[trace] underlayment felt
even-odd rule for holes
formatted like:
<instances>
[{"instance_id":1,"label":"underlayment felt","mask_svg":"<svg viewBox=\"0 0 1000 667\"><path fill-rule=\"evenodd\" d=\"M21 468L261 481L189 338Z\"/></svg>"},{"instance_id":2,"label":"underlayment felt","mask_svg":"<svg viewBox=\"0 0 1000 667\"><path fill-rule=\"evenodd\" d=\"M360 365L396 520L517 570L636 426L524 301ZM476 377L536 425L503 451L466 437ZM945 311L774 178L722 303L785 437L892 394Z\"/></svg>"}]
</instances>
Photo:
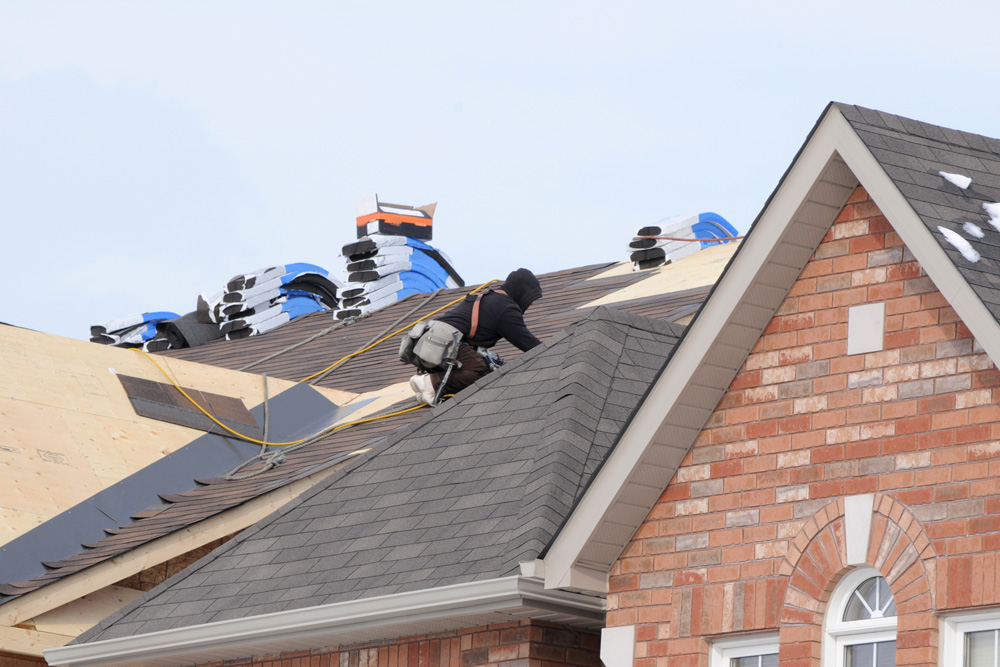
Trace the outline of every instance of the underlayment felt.
<instances>
[{"instance_id":1,"label":"underlayment felt","mask_svg":"<svg viewBox=\"0 0 1000 667\"><path fill-rule=\"evenodd\" d=\"M200 322L196 311L192 311L178 318L162 322L157 325L157 331L165 336L171 348L197 347L211 341L222 337L223 333L217 324Z\"/></svg>"}]
</instances>

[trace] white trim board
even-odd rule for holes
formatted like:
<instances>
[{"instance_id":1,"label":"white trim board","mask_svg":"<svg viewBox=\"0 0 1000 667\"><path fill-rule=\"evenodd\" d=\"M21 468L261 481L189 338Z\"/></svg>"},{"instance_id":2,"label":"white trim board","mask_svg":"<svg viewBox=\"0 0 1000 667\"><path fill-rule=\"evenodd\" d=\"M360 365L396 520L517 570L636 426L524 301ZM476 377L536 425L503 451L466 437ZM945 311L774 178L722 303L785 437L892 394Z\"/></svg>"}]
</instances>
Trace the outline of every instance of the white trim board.
<instances>
[{"instance_id":1,"label":"white trim board","mask_svg":"<svg viewBox=\"0 0 1000 667\"><path fill-rule=\"evenodd\" d=\"M923 268L995 362L1000 359L1000 327L835 105L829 106L698 315L607 460L544 557L547 587L568 587L580 580L571 575L578 568L608 572L669 482L746 357L855 187L862 184Z\"/></svg>"},{"instance_id":2,"label":"white trim board","mask_svg":"<svg viewBox=\"0 0 1000 667\"><path fill-rule=\"evenodd\" d=\"M329 646L346 645L430 633L529 618L590 628L602 628L605 614L603 599L561 591L546 590L540 580L516 576L344 602L168 630L46 650L45 657L51 666L95 667L99 665L136 665L163 667L180 664L194 664Z\"/></svg>"}]
</instances>

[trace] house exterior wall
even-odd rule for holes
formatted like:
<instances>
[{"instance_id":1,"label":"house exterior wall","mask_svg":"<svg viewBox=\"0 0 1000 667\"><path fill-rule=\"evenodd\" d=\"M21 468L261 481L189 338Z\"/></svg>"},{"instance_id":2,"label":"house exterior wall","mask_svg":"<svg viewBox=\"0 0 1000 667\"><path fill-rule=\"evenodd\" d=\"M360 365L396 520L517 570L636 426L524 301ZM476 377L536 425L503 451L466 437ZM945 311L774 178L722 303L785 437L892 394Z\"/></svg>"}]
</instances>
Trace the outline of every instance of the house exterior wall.
<instances>
[{"instance_id":1,"label":"house exterior wall","mask_svg":"<svg viewBox=\"0 0 1000 667\"><path fill-rule=\"evenodd\" d=\"M468 628L453 632L400 638L394 641L256 657L251 659L212 663L204 667L338 667L599 667L599 636L595 633L537 621L521 621Z\"/></svg>"},{"instance_id":2,"label":"house exterior wall","mask_svg":"<svg viewBox=\"0 0 1000 667\"><path fill-rule=\"evenodd\" d=\"M636 625L636 667L708 666L711 640L763 632L779 633L781 667L819 666L825 609L836 583L860 561L848 557L845 498L863 494L872 503L870 540L861 560L887 578L898 606L897 665L938 665L938 615L1000 603L1000 374L864 190L856 189L752 351L678 471L610 573L608 626ZM848 311L852 305L885 303L884 350L847 355Z\"/></svg>"},{"instance_id":3,"label":"house exterior wall","mask_svg":"<svg viewBox=\"0 0 1000 667\"><path fill-rule=\"evenodd\" d=\"M37 667L40 665L47 665L43 659L4 653L0 651L0 667Z\"/></svg>"}]
</instances>

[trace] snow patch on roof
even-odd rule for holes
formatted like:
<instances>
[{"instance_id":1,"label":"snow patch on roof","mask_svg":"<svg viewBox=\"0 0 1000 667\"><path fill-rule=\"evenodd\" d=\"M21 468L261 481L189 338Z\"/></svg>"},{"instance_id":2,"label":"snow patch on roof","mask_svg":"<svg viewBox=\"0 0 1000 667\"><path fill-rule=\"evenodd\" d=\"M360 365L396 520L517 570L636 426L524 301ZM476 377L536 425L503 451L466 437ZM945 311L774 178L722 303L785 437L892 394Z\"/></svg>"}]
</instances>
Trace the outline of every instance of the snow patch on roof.
<instances>
[{"instance_id":1,"label":"snow patch on roof","mask_svg":"<svg viewBox=\"0 0 1000 667\"><path fill-rule=\"evenodd\" d=\"M984 203L983 207L990 217L989 224L998 231L1000 231L1000 202L993 203Z\"/></svg>"},{"instance_id":2,"label":"snow patch on roof","mask_svg":"<svg viewBox=\"0 0 1000 667\"><path fill-rule=\"evenodd\" d=\"M955 232L939 225L937 228L945 237L945 239L957 249L959 250L965 259L973 263L979 262L980 254L975 250L967 240Z\"/></svg>"},{"instance_id":3,"label":"snow patch on roof","mask_svg":"<svg viewBox=\"0 0 1000 667\"><path fill-rule=\"evenodd\" d=\"M964 190L971 184L972 180L970 177L963 175L939 171L938 173L949 182Z\"/></svg>"},{"instance_id":4,"label":"snow patch on roof","mask_svg":"<svg viewBox=\"0 0 1000 667\"><path fill-rule=\"evenodd\" d=\"M984 233L980 227L974 223L970 222L963 222L963 230L969 235L980 239L984 238Z\"/></svg>"}]
</instances>

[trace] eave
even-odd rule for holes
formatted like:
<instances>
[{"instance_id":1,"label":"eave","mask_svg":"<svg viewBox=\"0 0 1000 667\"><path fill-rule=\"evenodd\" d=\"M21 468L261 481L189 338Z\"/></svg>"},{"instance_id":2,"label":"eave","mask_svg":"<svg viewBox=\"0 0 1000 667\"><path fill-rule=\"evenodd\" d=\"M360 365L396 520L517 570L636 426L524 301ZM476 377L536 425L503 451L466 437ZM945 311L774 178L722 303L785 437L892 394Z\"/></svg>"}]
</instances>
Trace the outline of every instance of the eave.
<instances>
[{"instance_id":1,"label":"eave","mask_svg":"<svg viewBox=\"0 0 1000 667\"><path fill-rule=\"evenodd\" d=\"M546 589L540 580L521 576L515 576L306 608L63 647L44 651L49 664L77 667L95 667L99 665L140 665L150 667L205 663L250 656L393 639L397 637L427 634L514 620L536 619L588 628L598 628L604 625L604 600L590 596Z\"/></svg>"}]
</instances>

